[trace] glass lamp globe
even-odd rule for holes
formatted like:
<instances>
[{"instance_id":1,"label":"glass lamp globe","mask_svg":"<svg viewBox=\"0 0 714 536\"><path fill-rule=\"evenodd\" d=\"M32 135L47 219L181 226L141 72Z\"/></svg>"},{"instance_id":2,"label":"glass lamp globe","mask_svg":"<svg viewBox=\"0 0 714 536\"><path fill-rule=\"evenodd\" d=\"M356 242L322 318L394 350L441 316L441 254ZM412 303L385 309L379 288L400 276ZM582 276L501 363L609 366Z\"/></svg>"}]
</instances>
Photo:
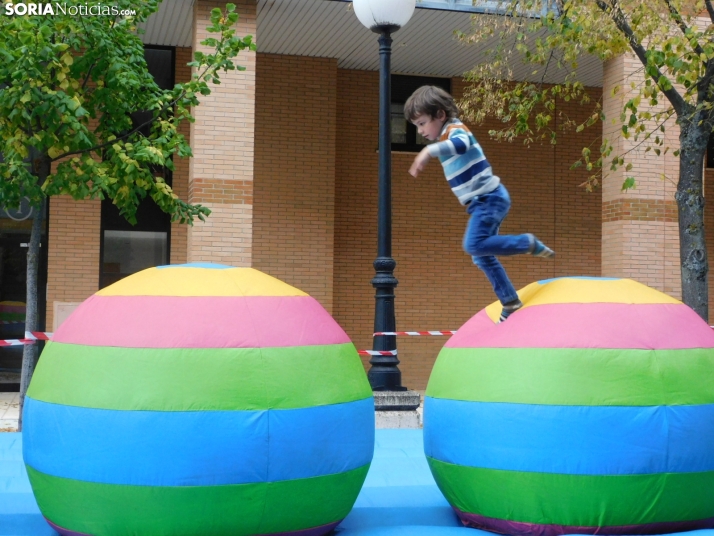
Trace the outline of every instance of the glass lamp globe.
<instances>
[{"instance_id":1,"label":"glass lamp globe","mask_svg":"<svg viewBox=\"0 0 714 536\"><path fill-rule=\"evenodd\" d=\"M384 30L396 31L408 22L414 12L416 0L353 0L353 6L355 14L363 25L374 32L380 32Z\"/></svg>"}]
</instances>

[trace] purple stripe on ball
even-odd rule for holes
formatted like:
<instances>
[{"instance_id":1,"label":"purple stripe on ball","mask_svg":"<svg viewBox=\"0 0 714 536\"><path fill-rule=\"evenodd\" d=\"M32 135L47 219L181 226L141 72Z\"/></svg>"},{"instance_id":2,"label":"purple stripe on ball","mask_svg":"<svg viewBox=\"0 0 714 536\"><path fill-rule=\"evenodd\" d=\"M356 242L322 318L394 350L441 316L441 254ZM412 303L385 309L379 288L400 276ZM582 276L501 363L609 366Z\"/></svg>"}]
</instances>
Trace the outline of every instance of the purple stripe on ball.
<instances>
[{"instance_id":1,"label":"purple stripe on ball","mask_svg":"<svg viewBox=\"0 0 714 536\"><path fill-rule=\"evenodd\" d=\"M569 534L596 534L619 535L640 535L665 534L703 529L714 528L714 518L697 520L611 526L573 526L553 524L535 524L492 518L470 513L462 512L454 507L455 512L465 526L515 536L559 536Z\"/></svg>"},{"instance_id":2,"label":"purple stripe on ball","mask_svg":"<svg viewBox=\"0 0 714 536\"><path fill-rule=\"evenodd\" d=\"M45 519L50 526L57 532L62 536L92 536L85 533L81 533L65 529L55 524L51 521L45 517Z\"/></svg>"},{"instance_id":3,"label":"purple stripe on ball","mask_svg":"<svg viewBox=\"0 0 714 536\"><path fill-rule=\"evenodd\" d=\"M321 536L327 534L335 528L343 520L340 520L335 522L324 525L317 527L296 531L273 533L265 536Z\"/></svg>"}]
</instances>

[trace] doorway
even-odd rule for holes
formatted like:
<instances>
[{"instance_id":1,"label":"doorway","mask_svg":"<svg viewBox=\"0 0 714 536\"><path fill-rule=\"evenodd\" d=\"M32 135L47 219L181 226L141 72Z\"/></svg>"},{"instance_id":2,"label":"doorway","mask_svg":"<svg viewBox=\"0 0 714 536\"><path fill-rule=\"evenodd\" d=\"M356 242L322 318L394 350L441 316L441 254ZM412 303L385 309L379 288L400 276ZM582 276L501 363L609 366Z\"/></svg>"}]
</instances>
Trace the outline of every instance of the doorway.
<instances>
[{"instance_id":1,"label":"doorway","mask_svg":"<svg viewBox=\"0 0 714 536\"><path fill-rule=\"evenodd\" d=\"M17 209L0 207L0 340L24 338L25 326L27 268L27 255L32 223L35 215L26 197ZM0 350L0 392L19 392L23 346L2 346ZM38 287L40 330L45 331L44 324L46 305L47 265L46 218L41 243L41 248Z\"/></svg>"}]
</instances>

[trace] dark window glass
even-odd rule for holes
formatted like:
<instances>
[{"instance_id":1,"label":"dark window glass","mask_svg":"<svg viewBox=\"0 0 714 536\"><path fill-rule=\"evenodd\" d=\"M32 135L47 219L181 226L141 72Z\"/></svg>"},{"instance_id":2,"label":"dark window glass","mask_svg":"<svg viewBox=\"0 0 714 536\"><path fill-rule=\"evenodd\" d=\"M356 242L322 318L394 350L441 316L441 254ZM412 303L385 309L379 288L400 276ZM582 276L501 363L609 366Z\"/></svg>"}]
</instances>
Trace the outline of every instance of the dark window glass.
<instances>
[{"instance_id":1,"label":"dark window glass","mask_svg":"<svg viewBox=\"0 0 714 536\"><path fill-rule=\"evenodd\" d=\"M145 57L149 71L153 76L156 83L161 89L172 89L175 84L175 71L174 56L175 52L173 48L161 47L145 47Z\"/></svg>"},{"instance_id":2,"label":"dark window glass","mask_svg":"<svg viewBox=\"0 0 714 536\"><path fill-rule=\"evenodd\" d=\"M118 209L108 200L102 200L102 222L100 251L101 255L100 288L107 286L127 276L149 267L168 264L170 241L170 217L160 209L148 195L139 205L137 212L137 224L133 226L120 214Z\"/></svg>"},{"instance_id":3,"label":"dark window glass","mask_svg":"<svg viewBox=\"0 0 714 536\"><path fill-rule=\"evenodd\" d=\"M108 274L116 274L122 276L136 272L154 266L165 264L168 244L168 233L156 231L116 230L104 230L104 252L103 273Z\"/></svg>"},{"instance_id":4,"label":"dark window glass","mask_svg":"<svg viewBox=\"0 0 714 536\"><path fill-rule=\"evenodd\" d=\"M711 133L708 142L706 157L706 168L714 168L714 133Z\"/></svg>"},{"instance_id":5,"label":"dark window glass","mask_svg":"<svg viewBox=\"0 0 714 536\"><path fill-rule=\"evenodd\" d=\"M145 57L148 69L154 78L157 85L162 89L170 89L174 87L175 68L174 67L174 48L146 48L145 50ZM141 125L151 119L153 115L151 111L140 111L132 114L131 115L133 125ZM149 127L148 125L139 131L145 136L149 135Z\"/></svg>"},{"instance_id":6,"label":"dark window glass","mask_svg":"<svg viewBox=\"0 0 714 536\"><path fill-rule=\"evenodd\" d=\"M447 78L426 77L399 75L391 75L391 122L392 150L418 152L429 142L417 133L416 127L405 119L403 115L405 102L414 91L423 85L433 85L441 88L450 93L451 89L451 80Z\"/></svg>"},{"instance_id":7,"label":"dark window glass","mask_svg":"<svg viewBox=\"0 0 714 536\"><path fill-rule=\"evenodd\" d=\"M102 200L100 255L100 276L99 287L103 288L129 275L150 267L168 264L170 248L170 217L159 208L149 195L139 203L136 216L138 223L132 227L109 199ZM161 89L171 89L174 85L174 49L163 47L146 47L145 53L148 69ZM151 112L138 112L131 115L134 125L141 124L151 118ZM164 169L156 169L155 174L162 177L170 186L172 182L171 172ZM149 127L141 130L145 135L149 135Z\"/></svg>"}]
</instances>

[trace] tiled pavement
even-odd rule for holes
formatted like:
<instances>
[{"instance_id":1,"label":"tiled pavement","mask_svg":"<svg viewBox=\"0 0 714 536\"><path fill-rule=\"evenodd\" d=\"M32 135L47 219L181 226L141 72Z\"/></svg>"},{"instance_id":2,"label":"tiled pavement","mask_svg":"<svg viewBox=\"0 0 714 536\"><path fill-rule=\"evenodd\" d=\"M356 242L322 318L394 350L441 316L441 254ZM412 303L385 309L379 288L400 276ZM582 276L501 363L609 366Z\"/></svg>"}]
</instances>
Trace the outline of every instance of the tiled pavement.
<instances>
[{"instance_id":1,"label":"tiled pavement","mask_svg":"<svg viewBox=\"0 0 714 536\"><path fill-rule=\"evenodd\" d=\"M14 392L0 392L0 432L9 432L16 431L19 415L19 393Z\"/></svg>"}]
</instances>

